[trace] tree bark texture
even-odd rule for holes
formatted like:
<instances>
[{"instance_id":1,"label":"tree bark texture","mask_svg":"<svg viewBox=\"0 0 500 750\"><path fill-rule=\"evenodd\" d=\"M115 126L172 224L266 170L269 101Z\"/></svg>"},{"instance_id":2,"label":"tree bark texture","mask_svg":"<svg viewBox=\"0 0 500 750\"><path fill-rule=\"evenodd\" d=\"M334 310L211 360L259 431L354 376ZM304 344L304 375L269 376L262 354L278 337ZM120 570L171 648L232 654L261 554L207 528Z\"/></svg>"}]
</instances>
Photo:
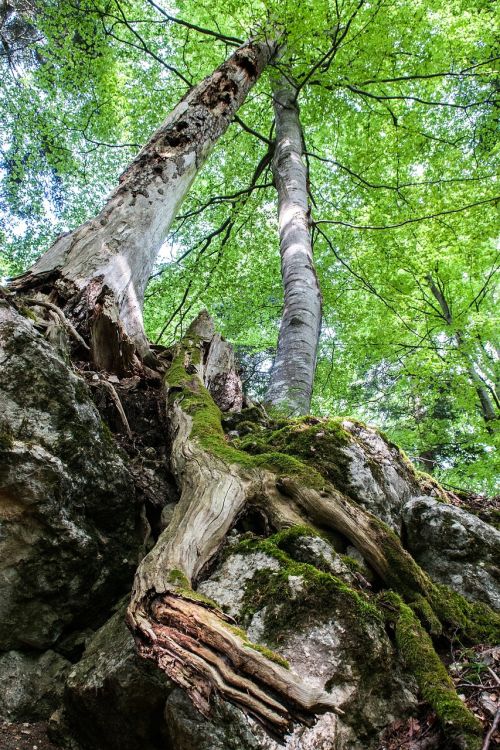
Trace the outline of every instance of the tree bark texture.
<instances>
[{"instance_id":1,"label":"tree bark texture","mask_svg":"<svg viewBox=\"0 0 500 750\"><path fill-rule=\"evenodd\" d=\"M487 388L484 382L477 371L476 365L468 352L464 350L464 344L463 335L460 330L455 329L453 336L455 340L457 349L465 361L468 374L473 384L477 394L483 418L487 424L497 419L498 416ZM453 326L454 322L451 310L443 291L432 276L428 274L427 279L431 292L438 303L442 314L446 322L449 326Z\"/></svg>"},{"instance_id":2,"label":"tree bark texture","mask_svg":"<svg viewBox=\"0 0 500 750\"><path fill-rule=\"evenodd\" d=\"M75 230L61 236L27 273L11 282L15 291L35 290L51 293L52 301L56 301L74 321L82 334L90 339L93 360L98 367L111 371L127 370L135 349L143 357L149 350L143 327L142 309L145 289L158 253L180 204L217 140L223 135L234 115L275 51L272 43L252 41L238 49L217 69L184 97L122 175L119 183L98 215Z\"/></svg>"},{"instance_id":3,"label":"tree bark texture","mask_svg":"<svg viewBox=\"0 0 500 750\"><path fill-rule=\"evenodd\" d=\"M307 168L303 160L303 138L294 88L284 79L280 79L273 96L276 126L276 145L273 163L273 171L278 197L278 211L280 242L281 266L284 291L284 305L276 354L266 399L271 404L282 407L292 415L303 415L309 412L313 386L321 321L321 296L314 266L310 228L310 210L308 201Z\"/></svg>"}]
</instances>

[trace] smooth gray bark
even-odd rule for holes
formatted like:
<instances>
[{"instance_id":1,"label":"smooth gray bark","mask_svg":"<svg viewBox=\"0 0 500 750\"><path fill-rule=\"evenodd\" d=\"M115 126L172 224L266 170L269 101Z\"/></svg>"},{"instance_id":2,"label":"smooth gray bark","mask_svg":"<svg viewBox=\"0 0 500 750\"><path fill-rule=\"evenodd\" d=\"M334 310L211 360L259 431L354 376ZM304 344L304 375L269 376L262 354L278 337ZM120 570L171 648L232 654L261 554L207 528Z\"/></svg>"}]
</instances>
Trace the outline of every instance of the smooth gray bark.
<instances>
[{"instance_id":1,"label":"smooth gray bark","mask_svg":"<svg viewBox=\"0 0 500 750\"><path fill-rule=\"evenodd\" d=\"M459 330L455 330L454 337L458 351L460 352L466 364L468 374L475 388L480 404L482 416L487 423L497 419L497 414L489 393L487 388L477 371L474 361L468 352L464 350L464 344L463 335ZM426 278L431 292L439 305L443 316L449 326L453 326L454 321L450 307L442 290L430 274Z\"/></svg>"},{"instance_id":2,"label":"smooth gray bark","mask_svg":"<svg viewBox=\"0 0 500 750\"><path fill-rule=\"evenodd\" d=\"M159 250L181 203L201 167L275 51L272 43L251 41L238 49L216 70L188 93L179 103L120 178L120 183L97 216L70 233L61 236L27 273L12 282L12 287L22 292L31 289L43 291L57 289L57 302L90 340L94 363L106 369L117 369L117 360L124 356L123 348L134 348L142 355L148 352L142 317L144 292ZM119 353L109 350L114 337L118 339Z\"/></svg>"},{"instance_id":3,"label":"smooth gray bark","mask_svg":"<svg viewBox=\"0 0 500 750\"><path fill-rule=\"evenodd\" d=\"M308 414L311 400L321 322L321 296L314 266L310 228L310 215L307 184L307 168L303 158L303 139L295 90L286 80L281 79L275 89L273 97L276 126L276 145L273 163L273 171L278 197L278 211L280 242L281 266L284 291L284 303L276 356L265 401L285 409L291 415Z\"/></svg>"}]
</instances>

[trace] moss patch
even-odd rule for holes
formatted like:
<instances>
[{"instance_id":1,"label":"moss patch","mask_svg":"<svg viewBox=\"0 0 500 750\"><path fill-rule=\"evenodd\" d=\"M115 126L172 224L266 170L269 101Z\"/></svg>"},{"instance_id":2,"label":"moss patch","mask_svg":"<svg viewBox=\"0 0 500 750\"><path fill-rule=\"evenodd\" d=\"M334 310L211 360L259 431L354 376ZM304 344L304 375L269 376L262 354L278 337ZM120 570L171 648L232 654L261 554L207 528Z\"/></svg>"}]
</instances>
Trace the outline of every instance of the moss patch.
<instances>
[{"instance_id":1,"label":"moss patch","mask_svg":"<svg viewBox=\"0 0 500 750\"><path fill-rule=\"evenodd\" d=\"M311 536L313 532L306 527L295 527L265 539L245 539L234 547L232 551L241 554L263 553L277 560L281 566L278 571L267 569L257 571L251 580L246 583L243 612L243 620L247 625L257 611L267 608L264 618L265 636L269 643L276 646L285 632L300 630L306 623L317 624L342 611L342 621L349 624L349 639L361 648L366 637L365 628L369 621L382 621L378 607L371 603L368 596L353 589L340 579L309 564L295 561L282 549L300 536ZM300 580L301 590L297 597L290 585L290 577Z\"/></svg>"},{"instance_id":2,"label":"moss patch","mask_svg":"<svg viewBox=\"0 0 500 750\"><path fill-rule=\"evenodd\" d=\"M254 643L250 641L247 641L244 643L245 647L250 648L260 653L270 660L273 661L286 669L290 669L289 662L285 658L268 648L259 644Z\"/></svg>"},{"instance_id":3,"label":"moss patch","mask_svg":"<svg viewBox=\"0 0 500 750\"><path fill-rule=\"evenodd\" d=\"M381 596L380 601L386 612L386 618L394 624L396 641L399 650L408 668L414 675L422 695L435 711L447 737L452 738L460 738L462 745L469 750L478 750L481 746L482 725L463 703L457 694L453 683L435 650L431 640L413 611L397 594L386 592Z\"/></svg>"},{"instance_id":4,"label":"moss patch","mask_svg":"<svg viewBox=\"0 0 500 750\"><path fill-rule=\"evenodd\" d=\"M12 448L14 443L14 435L12 430L9 424L5 423L0 424L0 450L8 450Z\"/></svg>"},{"instance_id":5,"label":"moss patch","mask_svg":"<svg viewBox=\"0 0 500 750\"><path fill-rule=\"evenodd\" d=\"M267 468L282 476L293 476L308 486L321 490L325 485L325 481L321 475L294 457L278 451L268 451L258 455L252 455L230 443L224 433L221 422L222 414L197 375L188 372L195 356L199 351L199 342L195 339L183 339L181 352L174 359L166 375L166 382L169 388L169 399L182 401L182 408L193 420L191 437L197 439L203 448L228 464L237 464L249 469L258 468Z\"/></svg>"}]
</instances>

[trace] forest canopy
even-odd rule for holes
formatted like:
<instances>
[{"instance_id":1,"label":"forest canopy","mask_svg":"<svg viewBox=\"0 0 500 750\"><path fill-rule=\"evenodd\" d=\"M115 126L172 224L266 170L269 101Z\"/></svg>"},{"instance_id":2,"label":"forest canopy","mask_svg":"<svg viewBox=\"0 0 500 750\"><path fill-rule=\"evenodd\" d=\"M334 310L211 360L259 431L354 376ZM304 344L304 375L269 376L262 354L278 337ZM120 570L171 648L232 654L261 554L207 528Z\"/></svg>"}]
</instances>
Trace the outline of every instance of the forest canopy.
<instances>
[{"instance_id":1,"label":"forest canopy","mask_svg":"<svg viewBox=\"0 0 500 750\"><path fill-rule=\"evenodd\" d=\"M280 40L281 54L264 71L199 174L162 247L146 293L145 322L150 339L167 346L181 337L198 311L207 307L219 330L237 347L250 396L263 398L275 350L283 305L276 190L272 167L276 131L272 92L279 78L294 89L303 138L303 159L307 167L311 241L322 300L322 323L311 413L350 415L378 425L419 464L451 488L493 492L499 404L496 387L499 373L495 286L498 266L498 143L496 138L499 76L498 31L492 2L388 1L365 2L176 2L134 1L10 2L0 5L1 118L0 272L5 279L23 272L63 233L95 215L123 170L182 96L249 38Z\"/></svg>"}]
</instances>

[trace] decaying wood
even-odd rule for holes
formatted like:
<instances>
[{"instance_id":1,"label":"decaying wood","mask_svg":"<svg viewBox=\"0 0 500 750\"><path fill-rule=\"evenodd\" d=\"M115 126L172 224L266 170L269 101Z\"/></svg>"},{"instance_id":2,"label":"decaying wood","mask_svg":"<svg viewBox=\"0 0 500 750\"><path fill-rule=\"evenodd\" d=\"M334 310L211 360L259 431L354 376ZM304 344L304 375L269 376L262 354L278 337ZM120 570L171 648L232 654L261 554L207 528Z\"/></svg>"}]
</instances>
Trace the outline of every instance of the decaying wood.
<instances>
[{"instance_id":1,"label":"decaying wood","mask_svg":"<svg viewBox=\"0 0 500 750\"><path fill-rule=\"evenodd\" d=\"M33 306L37 306L46 308L56 315L61 322L63 326L71 335L85 350L90 351L90 348L72 324L67 318L62 310L56 305L47 301L36 298L24 298L23 302L28 305Z\"/></svg>"},{"instance_id":2,"label":"decaying wood","mask_svg":"<svg viewBox=\"0 0 500 750\"><path fill-rule=\"evenodd\" d=\"M101 382L104 386L108 392L116 408L126 432L128 437L132 439L132 433L127 417L123 408L123 406L115 388L108 380L103 379Z\"/></svg>"},{"instance_id":3,"label":"decaying wood","mask_svg":"<svg viewBox=\"0 0 500 750\"><path fill-rule=\"evenodd\" d=\"M212 321L203 313L189 330L174 356L171 378L167 371L168 416L173 438L171 461L182 493L171 520L137 570L127 618L140 655L155 662L171 679L184 688L201 713L208 716L213 693L231 702L263 724L269 733L281 739L295 722L311 723L316 715L325 712L342 713L332 694L304 682L273 654L260 651L215 603L199 596L193 588L222 547L229 531L249 508L261 514L269 530L302 525L339 532L354 545L387 588L400 595L395 599L413 604L424 599L440 624L454 624L453 613L440 603L438 589L403 547L397 535L385 524L327 482L308 487L307 477L284 476L271 456L267 468L248 460L248 456L225 444L222 429L216 434L215 445L207 439L198 415L201 410L208 420L219 414L206 388L213 374L228 376L234 361L226 343L214 333ZM453 726L453 737L463 747L477 748L477 735L463 734L458 724ZM225 400L216 387L214 393L223 409L229 407L235 399ZM234 394L231 378L225 379ZM207 435L214 427L207 423ZM426 648L433 648L429 637Z\"/></svg>"},{"instance_id":4,"label":"decaying wood","mask_svg":"<svg viewBox=\"0 0 500 750\"><path fill-rule=\"evenodd\" d=\"M217 552L251 496L255 493L255 476L241 471L238 466L229 466L202 448L197 441L190 438L192 419L182 408L182 396L171 404L169 413L174 439L172 449L173 469L181 484L181 497L170 523L138 568L128 614L128 620L141 654L155 661L167 674L187 691L197 708L204 714L209 713L210 695L214 690L258 719L274 734L282 735L289 729L293 720L308 721L314 714L324 711L338 711L328 693L301 683L297 675L250 647L244 637L231 629L231 620L216 607L197 599L190 587L204 567ZM220 369L217 361L231 362L219 337L214 337L212 326L203 315L192 333L200 337L200 348L206 354L197 366L197 372L207 379ZM210 353L210 343L215 340L215 350Z\"/></svg>"},{"instance_id":5,"label":"decaying wood","mask_svg":"<svg viewBox=\"0 0 500 750\"><path fill-rule=\"evenodd\" d=\"M253 40L234 51L227 60L210 75L186 94L121 176L120 182L97 216L71 232L61 235L29 271L11 282L10 288L17 292L47 292L72 320L81 335L91 344L93 362L99 368L125 375L137 367L133 353L146 360L152 355L144 331L142 311L145 290L157 256L179 207L199 170L274 53L275 42Z\"/></svg>"}]
</instances>

